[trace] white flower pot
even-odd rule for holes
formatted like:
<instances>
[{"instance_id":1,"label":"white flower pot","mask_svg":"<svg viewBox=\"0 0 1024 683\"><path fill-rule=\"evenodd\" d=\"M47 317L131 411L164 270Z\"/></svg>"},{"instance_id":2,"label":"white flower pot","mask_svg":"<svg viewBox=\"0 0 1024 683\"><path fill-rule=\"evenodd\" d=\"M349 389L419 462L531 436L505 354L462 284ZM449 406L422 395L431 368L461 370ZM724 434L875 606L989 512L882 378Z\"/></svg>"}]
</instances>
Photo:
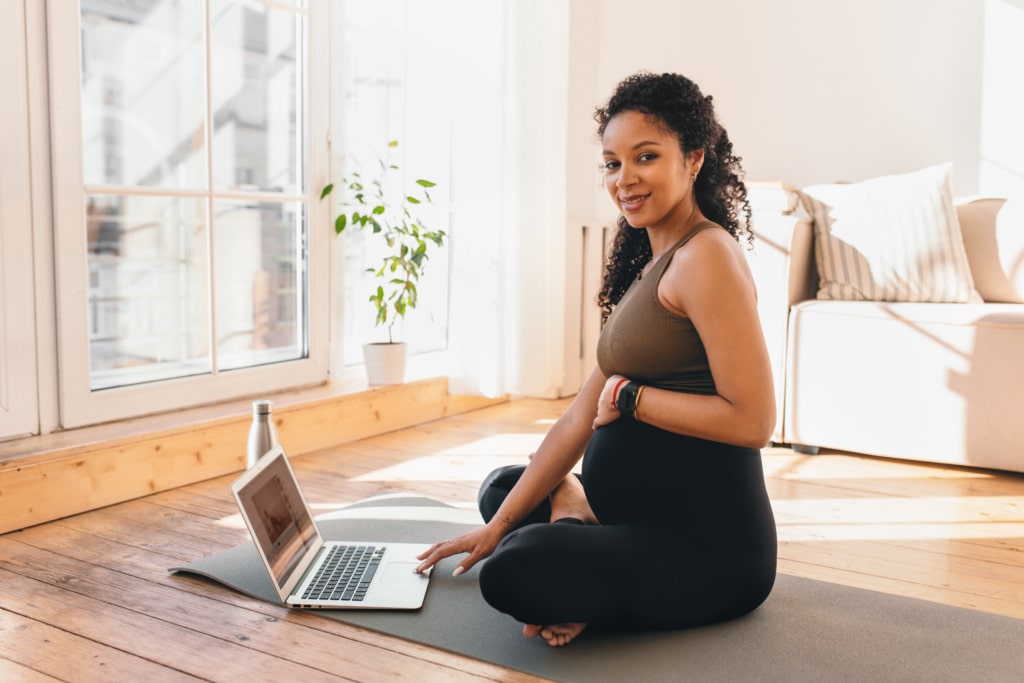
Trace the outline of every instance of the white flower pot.
<instances>
[{"instance_id":1,"label":"white flower pot","mask_svg":"<svg viewBox=\"0 0 1024 683\"><path fill-rule=\"evenodd\" d=\"M368 343L363 345L364 361L369 385L374 386L404 383L405 377L406 345L403 341L396 343Z\"/></svg>"}]
</instances>

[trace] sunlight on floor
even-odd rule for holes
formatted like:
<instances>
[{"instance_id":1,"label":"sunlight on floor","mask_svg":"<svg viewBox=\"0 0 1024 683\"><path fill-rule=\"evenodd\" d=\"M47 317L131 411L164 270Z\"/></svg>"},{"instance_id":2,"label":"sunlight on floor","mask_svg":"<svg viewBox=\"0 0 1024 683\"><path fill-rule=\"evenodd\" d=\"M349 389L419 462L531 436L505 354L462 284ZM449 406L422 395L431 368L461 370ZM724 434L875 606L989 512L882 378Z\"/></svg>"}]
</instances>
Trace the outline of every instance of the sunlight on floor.
<instances>
[{"instance_id":1,"label":"sunlight on floor","mask_svg":"<svg viewBox=\"0 0 1024 683\"><path fill-rule=\"evenodd\" d=\"M544 434L530 433L508 433L481 438L453 448L444 449L437 452L438 455L498 456L516 456L525 458L537 448L543 438Z\"/></svg>"},{"instance_id":2,"label":"sunlight on floor","mask_svg":"<svg viewBox=\"0 0 1024 683\"><path fill-rule=\"evenodd\" d=\"M769 448L764 451L764 468L771 489L780 542L992 539L1024 537L1024 495L972 495L971 484L993 477L984 471L939 468L920 463L898 463L865 457L841 456L841 462L834 457L799 455L787 448ZM484 437L427 455L411 458L353 477L353 481L383 483L452 481L478 483L495 467L524 463L544 437L539 433L510 433ZM902 496L902 482L911 479L934 479L937 496ZM825 495L790 498L785 495L787 482L815 482ZM869 479L892 480L892 495L864 495L855 482ZM320 515L343 508L349 503L312 503L315 514ZM245 528L238 514L223 518L218 524L231 528ZM475 501L468 501L458 507L475 508ZM958 480L964 481L962 492L956 490Z\"/></svg>"},{"instance_id":3,"label":"sunlight on floor","mask_svg":"<svg viewBox=\"0 0 1024 683\"><path fill-rule=\"evenodd\" d=\"M772 499L781 542L919 539L988 539L1024 537L1024 496L972 496L967 489L960 495L913 497L898 495L861 497L854 488L844 488L859 479L891 479L897 489L902 479L932 479L938 481L974 481L992 478L990 474L978 471L942 469L919 463L897 463L862 457L844 457L838 477L836 461L824 457L796 454L787 448L765 449L764 465L766 477L777 482L799 480L833 485L837 496L790 499L780 494ZM481 438L456 447L391 465L356 477L355 481L370 482L463 481L477 483L494 468L507 464L522 463L541 441L543 434L511 433Z\"/></svg>"},{"instance_id":4,"label":"sunlight on floor","mask_svg":"<svg viewBox=\"0 0 1024 683\"><path fill-rule=\"evenodd\" d=\"M512 464L525 464L531 450L502 455L472 454L459 455L457 454L424 456L386 467L353 478L353 481L366 482L395 482L428 481L479 482L496 467Z\"/></svg>"},{"instance_id":5,"label":"sunlight on floor","mask_svg":"<svg viewBox=\"0 0 1024 683\"><path fill-rule=\"evenodd\" d=\"M976 470L943 468L924 463L902 462L859 456L813 456L797 454L786 448L765 449L764 466L769 483L780 541L832 541L973 539L1024 538L1024 494L987 496L971 490L994 476L990 473ZM921 491L917 485L907 489L908 480L930 480L939 495L928 496L903 494L907 490ZM787 482L819 484L824 495L809 495L807 486L800 486L800 498L787 497ZM889 488L890 495L875 493L866 496L860 482L874 480L873 488Z\"/></svg>"},{"instance_id":6,"label":"sunlight on floor","mask_svg":"<svg viewBox=\"0 0 1024 683\"><path fill-rule=\"evenodd\" d=\"M925 463L900 462L863 456L849 455L843 458L842 478L847 480L859 478L910 479L991 479L993 475L983 471L963 469L944 469ZM835 479L836 464L826 457L798 454L787 447L772 447L764 450L763 464L766 477L791 478L809 481Z\"/></svg>"},{"instance_id":7,"label":"sunlight on floor","mask_svg":"<svg viewBox=\"0 0 1024 683\"><path fill-rule=\"evenodd\" d=\"M777 500L773 502L780 541L836 541L914 539L987 539L1024 537L1024 496L970 496L966 497L870 497L866 498Z\"/></svg>"},{"instance_id":8,"label":"sunlight on floor","mask_svg":"<svg viewBox=\"0 0 1024 683\"><path fill-rule=\"evenodd\" d=\"M440 478L449 481L466 481L479 482L492 470L503 465L524 463L543 438L543 434L529 433L511 433L481 438L453 448L440 450L435 454L418 457L355 477L353 481L368 482L391 481L435 481Z\"/></svg>"}]
</instances>

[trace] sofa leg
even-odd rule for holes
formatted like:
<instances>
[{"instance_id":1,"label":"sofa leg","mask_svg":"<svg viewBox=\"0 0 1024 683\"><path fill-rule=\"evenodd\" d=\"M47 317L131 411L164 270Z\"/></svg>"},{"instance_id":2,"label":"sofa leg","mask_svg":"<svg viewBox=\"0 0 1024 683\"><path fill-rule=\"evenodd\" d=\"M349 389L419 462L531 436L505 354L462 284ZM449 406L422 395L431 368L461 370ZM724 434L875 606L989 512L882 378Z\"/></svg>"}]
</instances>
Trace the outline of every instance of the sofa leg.
<instances>
[{"instance_id":1,"label":"sofa leg","mask_svg":"<svg viewBox=\"0 0 1024 683\"><path fill-rule=\"evenodd\" d=\"M819 447L800 444L791 444L792 450L796 453L807 455L817 455L819 451Z\"/></svg>"}]
</instances>

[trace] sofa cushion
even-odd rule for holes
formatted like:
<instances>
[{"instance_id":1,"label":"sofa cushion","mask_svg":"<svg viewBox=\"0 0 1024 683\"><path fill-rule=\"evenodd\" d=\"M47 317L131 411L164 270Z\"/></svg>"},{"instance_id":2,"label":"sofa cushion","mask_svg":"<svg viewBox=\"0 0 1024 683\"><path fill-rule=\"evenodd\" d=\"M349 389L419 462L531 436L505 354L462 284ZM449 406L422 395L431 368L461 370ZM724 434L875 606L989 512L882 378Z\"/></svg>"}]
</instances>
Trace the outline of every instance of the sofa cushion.
<instances>
[{"instance_id":1,"label":"sofa cushion","mask_svg":"<svg viewBox=\"0 0 1024 683\"><path fill-rule=\"evenodd\" d=\"M886 176L849 184L816 185L804 188L800 193L802 203L814 222L815 257L819 278L818 299L921 302L965 302L977 300L952 196L950 183L951 163L904 174Z\"/></svg>"},{"instance_id":2,"label":"sofa cushion","mask_svg":"<svg viewBox=\"0 0 1024 683\"><path fill-rule=\"evenodd\" d=\"M786 370L783 439L789 442L875 455L1024 472L1024 422L1020 415L1024 392L1024 304L946 304L826 301L808 300L792 308Z\"/></svg>"}]
</instances>

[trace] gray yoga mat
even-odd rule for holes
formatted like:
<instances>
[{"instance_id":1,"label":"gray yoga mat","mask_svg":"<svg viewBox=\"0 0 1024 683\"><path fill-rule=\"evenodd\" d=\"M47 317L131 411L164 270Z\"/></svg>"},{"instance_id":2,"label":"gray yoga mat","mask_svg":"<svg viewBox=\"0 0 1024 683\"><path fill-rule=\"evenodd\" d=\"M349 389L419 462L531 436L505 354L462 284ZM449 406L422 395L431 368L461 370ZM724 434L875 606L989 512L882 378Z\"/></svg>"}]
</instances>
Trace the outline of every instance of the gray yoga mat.
<instances>
[{"instance_id":1,"label":"gray yoga mat","mask_svg":"<svg viewBox=\"0 0 1024 683\"><path fill-rule=\"evenodd\" d=\"M458 558L448 558L436 567L423 609L413 612L319 611L322 616L559 681L615 682L706 681L1024 681L1024 620L1017 619L780 574L773 593L760 609L737 620L706 627L670 632L615 633L586 631L566 648L549 648L542 640L522 638L520 624L490 608L479 595L476 568L457 578L450 577ZM333 539L432 542L453 536L479 522L477 515L420 497L388 496L368 500L317 519L325 536ZM204 576L250 596L274 602L278 600L254 547L248 543L169 570Z\"/></svg>"}]
</instances>

